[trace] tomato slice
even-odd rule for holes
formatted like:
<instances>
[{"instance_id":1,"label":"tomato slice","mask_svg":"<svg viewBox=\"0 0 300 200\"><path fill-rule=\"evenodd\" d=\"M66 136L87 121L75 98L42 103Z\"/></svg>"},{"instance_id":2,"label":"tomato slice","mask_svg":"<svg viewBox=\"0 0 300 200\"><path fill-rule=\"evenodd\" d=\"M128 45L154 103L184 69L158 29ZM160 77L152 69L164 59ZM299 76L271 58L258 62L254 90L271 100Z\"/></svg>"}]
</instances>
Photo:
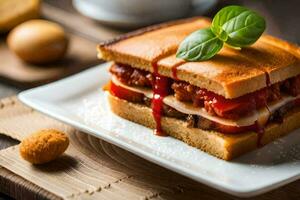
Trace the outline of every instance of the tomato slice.
<instances>
[{"instance_id":1,"label":"tomato slice","mask_svg":"<svg viewBox=\"0 0 300 200\"><path fill-rule=\"evenodd\" d=\"M267 94L265 89L237 98L233 99L227 99L222 96L213 93L205 90L198 94L200 94L204 95L205 102L206 101L208 101L212 109L219 116L226 118L238 118L243 115L248 114L266 104L267 100Z\"/></svg>"},{"instance_id":2,"label":"tomato slice","mask_svg":"<svg viewBox=\"0 0 300 200\"><path fill-rule=\"evenodd\" d=\"M132 102L142 102L144 97L144 94L129 90L118 85L117 85L111 81L110 81L108 85L109 86L106 86L111 94L121 99L123 99Z\"/></svg>"},{"instance_id":3,"label":"tomato slice","mask_svg":"<svg viewBox=\"0 0 300 200\"><path fill-rule=\"evenodd\" d=\"M229 100L221 98L214 98L212 105L214 110L215 111L217 115L224 117L231 118L237 118L246 113L250 113L252 111L256 109L256 103L254 98L252 97L247 98L249 99L243 98L239 99Z\"/></svg>"}]
</instances>

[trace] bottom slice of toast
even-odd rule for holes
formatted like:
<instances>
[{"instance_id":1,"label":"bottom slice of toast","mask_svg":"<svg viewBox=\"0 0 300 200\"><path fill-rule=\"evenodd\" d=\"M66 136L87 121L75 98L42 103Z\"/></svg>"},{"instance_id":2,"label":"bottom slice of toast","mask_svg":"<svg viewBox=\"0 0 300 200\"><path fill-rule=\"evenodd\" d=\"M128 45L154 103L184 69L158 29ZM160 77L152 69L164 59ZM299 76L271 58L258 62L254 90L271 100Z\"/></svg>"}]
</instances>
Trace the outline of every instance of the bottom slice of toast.
<instances>
[{"instance_id":1,"label":"bottom slice of toast","mask_svg":"<svg viewBox=\"0 0 300 200\"><path fill-rule=\"evenodd\" d=\"M175 118L167 117L162 117L161 122L162 128L165 133L182 141L192 146L200 149L212 155L225 160L230 160L257 148L258 148L258 144L263 145L273 141L278 138L287 134L300 127L300 107L291 111L285 115L283 122L279 124L275 123L271 123L265 128L265 132L259 135L257 132L248 132L236 134L225 134L214 131L209 131L196 128L191 128L187 127L187 122ZM113 112L121 117L145 126L154 129L156 125L153 117L151 108L141 104L132 103L118 98L109 94L108 97L111 109Z\"/></svg>"}]
</instances>

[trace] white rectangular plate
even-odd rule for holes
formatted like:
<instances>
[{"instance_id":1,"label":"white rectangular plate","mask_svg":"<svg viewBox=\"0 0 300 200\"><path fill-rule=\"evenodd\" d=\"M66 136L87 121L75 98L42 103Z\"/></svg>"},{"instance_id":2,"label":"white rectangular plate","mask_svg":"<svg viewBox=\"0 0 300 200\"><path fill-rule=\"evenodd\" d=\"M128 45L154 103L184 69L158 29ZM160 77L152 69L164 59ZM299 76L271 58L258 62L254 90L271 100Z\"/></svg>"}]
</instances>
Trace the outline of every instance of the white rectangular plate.
<instances>
[{"instance_id":1,"label":"white rectangular plate","mask_svg":"<svg viewBox=\"0 0 300 200\"><path fill-rule=\"evenodd\" d=\"M35 109L57 119L74 126L81 130L121 147L137 155L164 167L220 190L241 197L247 197L257 195L268 191L293 181L300 177L300 130L295 131L288 136L280 139L266 146L230 162L221 160L214 157L171 137L160 137L153 135L153 131L147 128L121 118L111 113L106 99L106 95L100 88L107 83L110 77L107 71L108 65L103 64L68 78L43 86L20 93L19 97L21 101Z\"/></svg>"}]
</instances>

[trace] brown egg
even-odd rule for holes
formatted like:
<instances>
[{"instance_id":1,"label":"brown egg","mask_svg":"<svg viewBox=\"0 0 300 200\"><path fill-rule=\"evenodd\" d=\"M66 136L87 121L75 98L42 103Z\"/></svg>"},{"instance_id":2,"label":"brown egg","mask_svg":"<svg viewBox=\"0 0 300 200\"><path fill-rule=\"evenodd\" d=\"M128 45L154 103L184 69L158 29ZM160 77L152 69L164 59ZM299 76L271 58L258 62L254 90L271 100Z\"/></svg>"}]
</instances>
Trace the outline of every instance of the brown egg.
<instances>
[{"instance_id":1,"label":"brown egg","mask_svg":"<svg viewBox=\"0 0 300 200\"><path fill-rule=\"evenodd\" d=\"M7 41L10 49L12 51L23 60L30 63L39 64L43 64L55 61L63 57L66 52L68 45L68 39L65 33L63 28L59 25L55 23L49 21L43 20L32 20L25 22L16 27L9 33Z\"/></svg>"},{"instance_id":2,"label":"brown egg","mask_svg":"<svg viewBox=\"0 0 300 200\"><path fill-rule=\"evenodd\" d=\"M69 144L69 140L66 134L63 133L59 131L51 129L46 129L48 130L42 130L37 132L30 135L21 142L19 148L20 154L23 158L24 159L33 164L41 164L49 162L56 159L57 158L66 150Z\"/></svg>"}]
</instances>

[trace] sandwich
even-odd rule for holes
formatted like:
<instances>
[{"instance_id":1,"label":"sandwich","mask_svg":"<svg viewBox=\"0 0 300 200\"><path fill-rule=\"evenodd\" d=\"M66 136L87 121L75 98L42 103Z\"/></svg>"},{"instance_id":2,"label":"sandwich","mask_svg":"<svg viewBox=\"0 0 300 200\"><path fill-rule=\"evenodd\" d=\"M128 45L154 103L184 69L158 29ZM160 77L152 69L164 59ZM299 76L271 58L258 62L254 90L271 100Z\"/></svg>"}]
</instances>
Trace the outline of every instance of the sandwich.
<instances>
[{"instance_id":1,"label":"sandwich","mask_svg":"<svg viewBox=\"0 0 300 200\"><path fill-rule=\"evenodd\" d=\"M156 135L165 136L171 136L212 155L225 160L230 160L271 142L287 134L300 127L300 48L287 42L268 35L263 35L253 45L238 50L224 46L219 53L209 60L198 62L189 62L176 57L176 52L183 39L196 30L207 28L211 25L211 20L203 17L196 17L152 26L122 36L98 45L98 58L112 62L109 71L113 76L105 88L109 91L108 98L112 112L121 117L153 129Z\"/></svg>"}]
</instances>

